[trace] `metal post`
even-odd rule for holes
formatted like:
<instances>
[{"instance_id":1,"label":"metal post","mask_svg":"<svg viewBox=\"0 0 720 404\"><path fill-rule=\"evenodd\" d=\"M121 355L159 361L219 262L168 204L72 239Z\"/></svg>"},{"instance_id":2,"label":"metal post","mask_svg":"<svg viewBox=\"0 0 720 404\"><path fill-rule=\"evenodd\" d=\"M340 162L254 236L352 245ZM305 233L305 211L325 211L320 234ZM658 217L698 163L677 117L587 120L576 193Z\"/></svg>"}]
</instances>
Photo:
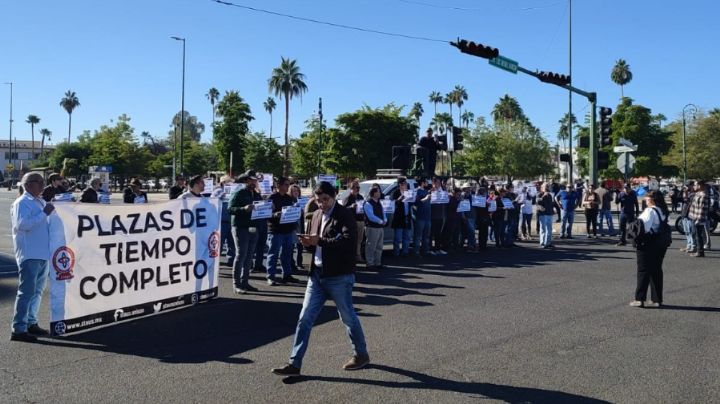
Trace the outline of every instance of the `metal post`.
<instances>
[{"instance_id":1,"label":"metal post","mask_svg":"<svg viewBox=\"0 0 720 404\"><path fill-rule=\"evenodd\" d=\"M9 128L9 162L11 165L13 161L12 148L12 144L13 136L12 138L13 128L13 82L6 82L5 84L10 85L10 105ZM12 179L12 172L10 172L10 176Z\"/></svg>"},{"instance_id":2,"label":"metal post","mask_svg":"<svg viewBox=\"0 0 720 404\"><path fill-rule=\"evenodd\" d=\"M173 183L176 179L177 173L176 161L177 153L177 125L174 126L173 143L173 152L172 173L172 179Z\"/></svg>"},{"instance_id":3,"label":"metal post","mask_svg":"<svg viewBox=\"0 0 720 404\"><path fill-rule=\"evenodd\" d=\"M568 133L568 152L570 157L569 161L568 182L572 187L573 183L573 163L572 140L572 124L571 120L572 116L572 91L568 90L569 98L568 123L567 127ZM571 82L572 76L572 0L569 0L569 69L568 76L570 79L570 85L573 83Z\"/></svg>"},{"instance_id":4,"label":"metal post","mask_svg":"<svg viewBox=\"0 0 720 404\"><path fill-rule=\"evenodd\" d=\"M590 108L591 118L589 132L590 130L589 139L589 161L590 183L597 186L598 182L598 164L597 160L598 142L596 131L597 122L596 121L596 97L595 93L591 93L590 102Z\"/></svg>"},{"instance_id":5,"label":"metal post","mask_svg":"<svg viewBox=\"0 0 720 404\"><path fill-rule=\"evenodd\" d=\"M687 181L687 167L686 146L686 121L685 114L689 107L693 114L693 118L697 111L697 107L692 103L688 103L683 107L682 114L683 131L682 142L683 164L683 183L685 184Z\"/></svg>"},{"instance_id":6,"label":"metal post","mask_svg":"<svg viewBox=\"0 0 720 404\"><path fill-rule=\"evenodd\" d=\"M182 83L181 104L180 121L181 125L180 134L180 140L179 163L179 169L180 175L184 175L183 155L184 141L184 118L185 82L185 49L186 39L174 36L170 38L178 41L182 41L183 46L182 57Z\"/></svg>"},{"instance_id":7,"label":"metal post","mask_svg":"<svg viewBox=\"0 0 720 404\"><path fill-rule=\"evenodd\" d=\"M317 167L318 176L320 175L322 158L322 150L323 144L322 146L323 136L323 122L322 103L322 99L320 96L318 105L319 111L319 127L320 131L319 138L318 163L318 169Z\"/></svg>"}]
</instances>

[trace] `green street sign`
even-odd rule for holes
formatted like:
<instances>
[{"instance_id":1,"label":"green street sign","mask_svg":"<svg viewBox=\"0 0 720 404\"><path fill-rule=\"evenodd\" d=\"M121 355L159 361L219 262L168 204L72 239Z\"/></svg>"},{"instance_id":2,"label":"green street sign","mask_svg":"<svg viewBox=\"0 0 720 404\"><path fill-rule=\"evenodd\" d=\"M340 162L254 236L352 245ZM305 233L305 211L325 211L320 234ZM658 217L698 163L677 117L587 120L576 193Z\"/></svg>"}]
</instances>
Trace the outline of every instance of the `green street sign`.
<instances>
[{"instance_id":1,"label":"green street sign","mask_svg":"<svg viewBox=\"0 0 720 404\"><path fill-rule=\"evenodd\" d=\"M501 56L495 58L489 59L489 64L501 69L512 73L517 75L518 66L518 62L508 58Z\"/></svg>"}]
</instances>

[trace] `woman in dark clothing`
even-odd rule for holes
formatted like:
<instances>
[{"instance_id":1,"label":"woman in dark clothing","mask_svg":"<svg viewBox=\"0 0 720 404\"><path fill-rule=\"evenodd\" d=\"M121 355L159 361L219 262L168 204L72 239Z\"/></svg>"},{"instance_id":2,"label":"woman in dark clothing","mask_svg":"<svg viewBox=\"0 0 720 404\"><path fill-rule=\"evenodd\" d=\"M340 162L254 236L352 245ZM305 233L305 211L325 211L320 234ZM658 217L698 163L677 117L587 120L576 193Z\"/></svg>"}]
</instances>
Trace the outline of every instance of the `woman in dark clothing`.
<instances>
[{"instance_id":1,"label":"woman in dark clothing","mask_svg":"<svg viewBox=\"0 0 720 404\"><path fill-rule=\"evenodd\" d=\"M667 221L668 211L663 195L658 191L649 191L644 197L647 207L640 215L638 219L643 222L645 234L636 242L637 270L637 283L634 300L629 305L635 307L645 307L648 285L651 289L651 301L646 306L653 307L661 307L663 302L663 273L662 266L667 247L659 234L661 223Z\"/></svg>"},{"instance_id":2,"label":"woman in dark clothing","mask_svg":"<svg viewBox=\"0 0 720 404\"><path fill-rule=\"evenodd\" d=\"M595 191L595 184L590 184L588 189L584 194L582 203L586 220L586 229L587 239L592 237L597 238L597 220L600 200L599 196ZM592 228L592 235L591 232L591 226Z\"/></svg>"}]
</instances>

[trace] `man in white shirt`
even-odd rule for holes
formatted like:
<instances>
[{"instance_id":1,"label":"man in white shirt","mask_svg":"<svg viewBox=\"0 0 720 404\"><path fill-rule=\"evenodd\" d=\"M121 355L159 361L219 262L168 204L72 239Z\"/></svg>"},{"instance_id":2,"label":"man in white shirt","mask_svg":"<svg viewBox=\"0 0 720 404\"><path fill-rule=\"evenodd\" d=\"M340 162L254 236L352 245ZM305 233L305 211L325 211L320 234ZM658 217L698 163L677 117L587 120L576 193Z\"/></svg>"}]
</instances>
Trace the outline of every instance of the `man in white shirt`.
<instances>
[{"instance_id":1,"label":"man in white shirt","mask_svg":"<svg viewBox=\"0 0 720 404\"><path fill-rule=\"evenodd\" d=\"M22 179L24 194L14 201L11 207L11 216L13 244L17 263L19 268L19 281L12 324L12 333L10 339L14 341L35 342L38 335L47 335L48 331L41 328L38 324L38 313L43 292L48 274L49 240L49 226L47 218L54 210L54 205L45 202L41 196L43 191L44 181L42 175L36 172L31 172L24 175Z\"/></svg>"}]
</instances>

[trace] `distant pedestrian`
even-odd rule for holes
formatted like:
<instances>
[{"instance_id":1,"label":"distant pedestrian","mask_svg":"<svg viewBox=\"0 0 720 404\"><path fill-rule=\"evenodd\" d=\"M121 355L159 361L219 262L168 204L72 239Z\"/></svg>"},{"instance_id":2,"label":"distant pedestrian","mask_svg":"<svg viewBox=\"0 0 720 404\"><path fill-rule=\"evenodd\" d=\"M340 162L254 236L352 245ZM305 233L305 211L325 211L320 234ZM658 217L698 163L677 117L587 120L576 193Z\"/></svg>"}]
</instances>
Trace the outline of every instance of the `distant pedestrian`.
<instances>
[{"instance_id":1,"label":"distant pedestrian","mask_svg":"<svg viewBox=\"0 0 720 404\"><path fill-rule=\"evenodd\" d=\"M597 238L597 221L600 203L600 196L595 192L595 188L594 184L590 184L583 196L582 205L583 206L586 219L586 234L588 239L592 237ZM591 227L592 229L592 235L591 232Z\"/></svg>"},{"instance_id":2,"label":"distant pedestrian","mask_svg":"<svg viewBox=\"0 0 720 404\"><path fill-rule=\"evenodd\" d=\"M620 239L617 245L619 246L623 246L627 244L627 224L634 221L639 212L639 205L635 191L634 192L629 184L625 184L624 191L619 193L616 198L615 202L620 205Z\"/></svg>"},{"instance_id":3,"label":"distant pedestrian","mask_svg":"<svg viewBox=\"0 0 720 404\"><path fill-rule=\"evenodd\" d=\"M148 198L146 193L141 190L142 186L142 182L137 178L133 178L130 182L129 186L124 192L123 199L124 203L135 204L144 203L148 203Z\"/></svg>"},{"instance_id":4,"label":"distant pedestrian","mask_svg":"<svg viewBox=\"0 0 720 404\"><path fill-rule=\"evenodd\" d=\"M645 307L648 287L651 286L651 301L647 306L654 307L661 307L663 303L663 273L662 266L667 247L659 234L661 222L666 222L669 212L661 192L652 190L644 195L647 206L638 219L642 221L644 228L644 234L636 244L637 268L637 283L634 300L629 304L634 307Z\"/></svg>"},{"instance_id":5,"label":"distant pedestrian","mask_svg":"<svg viewBox=\"0 0 720 404\"><path fill-rule=\"evenodd\" d=\"M89 186L85 188L81 196L80 203L99 203L99 198L98 192L100 189L101 183L101 179L95 176L90 182Z\"/></svg>"},{"instance_id":6,"label":"distant pedestrian","mask_svg":"<svg viewBox=\"0 0 720 404\"><path fill-rule=\"evenodd\" d=\"M233 238L235 245L235 254L233 262L233 277L234 291L239 294L258 291L257 289L249 284L249 277L250 267L255 254L258 237L257 227L259 223L265 222L265 219L252 219L252 212L254 208L254 202L261 201L261 197L257 190L257 173L252 170L248 170L238 177L238 182L244 184L244 188L233 193L228 205L228 210L231 216Z\"/></svg>"},{"instance_id":7,"label":"distant pedestrian","mask_svg":"<svg viewBox=\"0 0 720 404\"><path fill-rule=\"evenodd\" d=\"M568 186L567 184L563 184L560 191L555 195L555 199L558 205L561 209L561 232L560 239L572 239L572 230L574 219L575 209L578 203L579 198L575 190L572 186Z\"/></svg>"},{"instance_id":8,"label":"distant pedestrian","mask_svg":"<svg viewBox=\"0 0 720 404\"><path fill-rule=\"evenodd\" d=\"M536 199L538 219L540 223L540 246L545 249L553 247L552 242L552 223L554 215L553 210L554 206L553 197L549 191L550 186L547 182L541 185L541 190Z\"/></svg>"},{"instance_id":9,"label":"distant pedestrian","mask_svg":"<svg viewBox=\"0 0 720 404\"><path fill-rule=\"evenodd\" d=\"M384 228L387 222L380 200L380 191L376 188L371 188L368 198L365 202L364 207L364 211L366 219L366 224L365 229L367 237L365 254L367 267L377 269L382 268L382 262L381 262L384 239Z\"/></svg>"},{"instance_id":10,"label":"distant pedestrian","mask_svg":"<svg viewBox=\"0 0 720 404\"><path fill-rule=\"evenodd\" d=\"M710 199L707 194L707 187L705 181L697 181L694 188L695 192L691 201L689 210L688 217L693 223L695 227L697 250L693 255L695 257L704 257L704 250L710 248L710 242L709 219Z\"/></svg>"},{"instance_id":11,"label":"distant pedestrian","mask_svg":"<svg viewBox=\"0 0 720 404\"><path fill-rule=\"evenodd\" d=\"M185 192L186 182L184 176L178 175L175 179L175 184L169 188L169 199L176 199Z\"/></svg>"},{"instance_id":12,"label":"distant pedestrian","mask_svg":"<svg viewBox=\"0 0 720 404\"><path fill-rule=\"evenodd\" d=\"M612 196L612 191L607 188L604 181L603 181L598 189L595 190L599 198L599 209L598 222L599 232L601 236L605 235L614 236L615 232L614 233L613 219L611 210ZM608 227L607 234L604 230L604 223L606 223Z\"/></svg>"}]
</instances>

